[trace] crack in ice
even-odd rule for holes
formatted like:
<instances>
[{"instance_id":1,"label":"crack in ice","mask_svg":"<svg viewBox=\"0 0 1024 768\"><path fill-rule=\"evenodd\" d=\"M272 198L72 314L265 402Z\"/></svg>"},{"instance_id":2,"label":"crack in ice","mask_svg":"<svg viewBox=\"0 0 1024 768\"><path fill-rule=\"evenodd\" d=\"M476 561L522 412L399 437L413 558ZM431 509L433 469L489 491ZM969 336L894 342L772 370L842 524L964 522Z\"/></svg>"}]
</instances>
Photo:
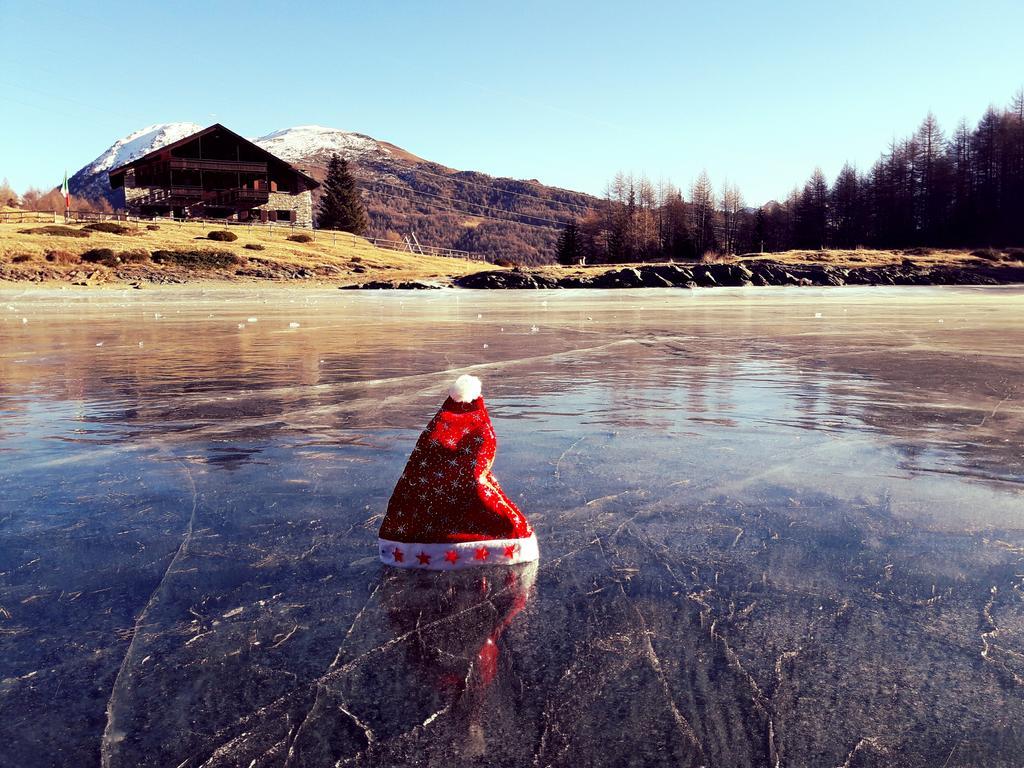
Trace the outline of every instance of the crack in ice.
<instances>
[{"instance_id":1,"label":"crack in ice","mask_svg":"<svg viewBox=\"0 0 1024 768\"><path fill-rule=\"evenodd\" d=\"M119 708L118 694L122 692L122 686L126 684L125 678L134 657L138 632L153 605L158 602L165 585L175 566L181 558L188 554L188 549L192 539L198 506L198 492L192 472L187 463L178 459L174 460L184 468L191 489L192 507L184 535L161 578L146 604L140 612L132 629L132 636L113 684L106 709L107 721L101 739L100 748L101 764L102 768L109 768L112 760L112 749L125 738L126 734L118 728Z\"/></svg>"}]
</instances>

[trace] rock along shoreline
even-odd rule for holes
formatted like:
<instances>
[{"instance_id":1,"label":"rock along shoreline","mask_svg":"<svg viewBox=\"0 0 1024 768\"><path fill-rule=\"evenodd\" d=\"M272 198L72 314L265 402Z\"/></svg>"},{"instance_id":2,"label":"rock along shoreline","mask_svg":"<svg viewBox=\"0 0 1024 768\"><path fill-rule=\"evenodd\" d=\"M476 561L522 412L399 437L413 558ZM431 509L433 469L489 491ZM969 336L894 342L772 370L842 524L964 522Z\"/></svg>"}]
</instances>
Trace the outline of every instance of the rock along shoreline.
<instances>
[{"instance_id":1,"label":"rock along shoreline","mask_svg":"<svg viewBox=\"0 0 1024 768\"><path fill-rule=\"evenodd\" d=\"M454 287L470 289L600 289L745 287L750 286L824 286L867 285L885 286L984 285L1002 285L1024 283L1024 266L993 265L947 266L921 266L907 259L898 264L847 268L827 265L791 265L763 259L732 264L718 263L689 265L671 264L649 264L611 268L591 275L579 273L556 277L539 270L518 269L484 271L454 278L450 282ZM409 290L439 288L439 285L412 281L393 282L375 281L341 287L354 290L391 289Z\"/></svg>"}]
</instances>

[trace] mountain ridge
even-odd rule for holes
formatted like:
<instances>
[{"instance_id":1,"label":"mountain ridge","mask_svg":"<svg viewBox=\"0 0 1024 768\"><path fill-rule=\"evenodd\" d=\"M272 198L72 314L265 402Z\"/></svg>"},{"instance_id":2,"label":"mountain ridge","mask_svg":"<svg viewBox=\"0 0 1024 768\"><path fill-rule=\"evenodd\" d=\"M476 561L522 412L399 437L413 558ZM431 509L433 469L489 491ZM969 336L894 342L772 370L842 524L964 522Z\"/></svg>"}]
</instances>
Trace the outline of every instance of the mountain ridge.
<instances>
[{"instance_id":1,"label":"mountain ridge","mask_svg":"<svg viewBox=\"0 0 1024 768\"><path fill-rule=\"evenodd\" d=\"M538 181L496 177L476 171L462 171L422 158L394 144L363 134L317 125L304 125L276 130L250 141L322 181L330 158L335 152L347 160L359 181L371 224L369 235L401 240L414 234L421 243L459 249L528 264L550 263L561 226L597 204L597 199L584 193L544 185ZM157 123L127 134L68 179L71 193L90 198L116 199L106 175L111 170L203 128L192 122Z\"/></svg>"}]
</instances>

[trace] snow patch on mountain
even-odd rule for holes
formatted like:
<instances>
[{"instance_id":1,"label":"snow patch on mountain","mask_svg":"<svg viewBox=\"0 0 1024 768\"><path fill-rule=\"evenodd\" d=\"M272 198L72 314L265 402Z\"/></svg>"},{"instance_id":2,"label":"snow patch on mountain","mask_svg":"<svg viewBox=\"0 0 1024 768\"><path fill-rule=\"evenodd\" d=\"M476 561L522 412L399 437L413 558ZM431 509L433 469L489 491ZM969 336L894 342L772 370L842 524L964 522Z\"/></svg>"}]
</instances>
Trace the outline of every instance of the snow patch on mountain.
<instances>
[{"instance_id":1,"label":"snow patch on mountain","mask_svg":"<svg viewBox=\"0 0 1024 768\"><path fill-rule=\"evenodd\" d=\"M111 170L201 130L202 126L189 122L176 122L151 125L136 131L120 139L92 162L75 173L69 180L69 187L73 195L94 199L103 197L110 198L111 190L107 174Z\"/></svg>"},{"instance_id":2,"label":"snow patch on mountain","mask_svg":"<svg viewBox=\"0 0 1024 768\"><path fill-rule=\"evenodd\" d=\"M152 151L182 139L202 129L200 125L188 122L178 122L153 125L140 129L117 141L91 164L93 172L107 171L119 167Z\"/></svg>"},{"instance_id":3,"label":"snow patch on mountain","mask_svg":"<svg viewBox=\"0 0 1024 768\"><path fill-rule=\"evenodd\" d=\"M255 140L257 144L277 157L289 162L307 161L312 157L337 153L347 159L357 158L370 154L378 154L387 152L376 140L364 135L316 125L305 125L279 130Z\"/></svg>"}]
</instances>

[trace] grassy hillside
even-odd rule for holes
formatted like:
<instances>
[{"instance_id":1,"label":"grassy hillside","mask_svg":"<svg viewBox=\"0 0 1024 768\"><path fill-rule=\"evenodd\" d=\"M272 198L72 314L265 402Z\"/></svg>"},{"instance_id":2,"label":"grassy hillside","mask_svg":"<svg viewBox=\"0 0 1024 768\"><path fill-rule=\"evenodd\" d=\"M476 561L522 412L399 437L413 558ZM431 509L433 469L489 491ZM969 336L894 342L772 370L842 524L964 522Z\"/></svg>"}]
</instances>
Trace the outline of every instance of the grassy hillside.
<instances>
[{"instance_id":1,"label":"grassy hillside","mask_svg":"<svg viewBox=\"0 0 1024 768\"><path fill-rule=\"evenodd\" d=\"M748 254L738 257L738 261L767 260L781 264L810 266L815 265L845 268L872 267L899 265L909 262L921 267L966 266L1000 262L1019 262L1024 253L1021 249L993 249L963 250L943 248L911 248L901 250L863 249L793 250L776 253Z\"/></svg>"},{"instance_id":2,"label":"grassy hillside","mask_svg":"<svg viewBox=\"0 0 1024 768\"><path fill-rule=\"evenodd\" d=\"M339 284L361 283L373 280L404 281L430 281L490 268L486 263L455 258L420 255L377 248L361 238L343 233L316 233L314 242L296 242L289 237L314 234L303 230L231 227L238 239L232 242L216 242L206 236L217 227L205 224L163 222L155 225L132 224L122 233L97 231L86 225L0 224L0 280L97 284L110 283L174 283L200 280L231 281L300 279Z\"/></svg>"}]
</instances>

